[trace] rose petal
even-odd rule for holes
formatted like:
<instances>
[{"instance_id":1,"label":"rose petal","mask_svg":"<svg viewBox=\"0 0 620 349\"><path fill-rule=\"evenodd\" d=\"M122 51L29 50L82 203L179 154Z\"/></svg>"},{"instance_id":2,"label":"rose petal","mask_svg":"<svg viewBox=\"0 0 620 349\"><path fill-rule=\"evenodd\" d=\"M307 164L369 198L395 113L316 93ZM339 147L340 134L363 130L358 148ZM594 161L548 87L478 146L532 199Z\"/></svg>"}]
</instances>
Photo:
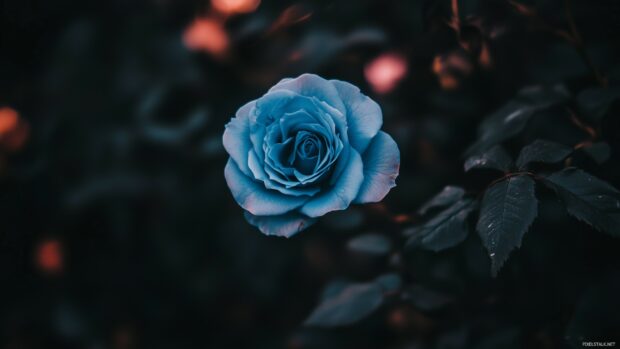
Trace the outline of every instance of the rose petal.
<instances>
[{"instance_id":1,"label":"rose petal","mask_svg":"<svg viewBox=\"0 0 620 349\"><path fill-rule=\"evenodd\" d=\"M346 159L342 157L341 161L346 161L346 165L341 174L333 186L325 192L319 194L306 203L300 210L302 213L310 217L318 217L332 211L341 210L346 209L356 196L364 179L363 172L363 165L361 157L355 149L350 148Z\"/></svg>"},{"instance_id":2,"label":"rose petal","mask_svg":"<svg viewBox=\"0 0 620 349\"><path fill-rule=\"evenodd\" d=\"M339 110L343 114L345 114L346 110L342 100L334 86L327 80L314 74L305 74L293 79L284 79L282 80L269 90L268 94L274 91L283 90L292 91L304 96L317 98L322 101Z\"/></svg>"},{"instance_id":3,"label":"rose petal","mask_svg":"<svg viewBox=\"0 0 620 349\"><path fill-rule=\"evenodd\" d=\"M270 179L268 174L266 173L254 151L250 149L248 156L248 161L249 167L255 177L259 180L263 181L267 189L272 189L277 190L283 194L287 195L300 196L302 195L311 196L315 194L321 190L317 187L304 187L306 188L298 187L288 187L284 186L280 183L275 182Z\"/></svg>"},{"instance_id":4,"label":"rose petal","mask_svg":"<svg viewBox=\"0 0 620 349\"><path fill-rule=\"evenodd\" d=\"M399 173L400 159L400 153L397 145L390 135L381 130L372 141L362 157L364 165L364 181L354 202L359 203L379 202L386 196L390 189L396 186L395 181Z\"/></svg>"},{"instance_id":5,"label":"rose petal","mask_svg":"<svg viewBox=\"0 0 620 349\"><path fill-rule=\"evenodd\" d=\"M270 216L256 216L246 211L244 213L247 221L258 228L263 234L284 237L288 238L312 225L316 222L316 219L307 217L296 212L290 212L284 215Z\"/></svg>"},{"instance_id":6,"label":"rose petal","mask_svg":"<svg viewBox=\"0 0 620 349\"><path fill-rule=\"evenodd\" d=\"M252 146L250 135L249 113L256 103L252 101L239 108L236 114L236 117L231 119L229 123L225 125L225 130L223 136L223 145L227 152L239 167L241 171L247 175L250 175L250 171L247 164L247 157L248 151Z\"/></svg>"},{"instance_id":7,"label":"rose petal","mask_svg":"<svg viewBox=\"0 0 620 349\"><path fill-rule=\"evenodd\" d=\"M282 107L282 110L287 113L293 113L301 110L305 111L315 119L319 123L323 125L326 129L331 130L331 134L338 134L342 139L346 141L348 140L347 129L347 122L345 114L338 109L323 101L316 97L308 97L288 91L285 92L295 94L295 97L291 98L287 104ZM284 92L286 91L279 90L274 92ZM282 113L278 115L283 115Z\"/></svg>"},{"instance_id":8,"label":"rose petal","mask_svg":"<svg viewBox=\"0 0 620 349\"><path fill-rule=\"evenodd\" d=\"M275 121L279 119L279 116L283 115L286 111L285 107L299 95L291 91L283 90L278 90L264 95L256 100L255 112L250 115L250 122L253 124L260 124L264 126L268 126Z\"/></svg>"},{"instance_id":9,"label":"rose petal","mask_svg":"<svg viewBox=\"0 0 620 349\"><path fill-rule=\"evenodd\" d=\"M349 83L337 80L330 80L337 90L346 108L346 116L348 127L348 133L350 144L359 152L363 154L371 141L380 129L383 121L381 109L378 104L368 97L360 92L359 88Z\"/></svg>"},{"instance_id":10,"label":"rose petal","mask_svg":"<svg viewBox=\"0 0 620 349\"><path fill-rule=\"evenodd\" d=\"M318 116L311 116L308 111L303 109L297 111L284 114L279 122L282 137L288 137L300 130L305 125L312 125L313 129L322 134L329 137L333 137L335 130L335 123L331 118L325 121L322 115Z\"/></svg>"},{"instance_id":11,"label":"rose petal","mask_svg":"<svg viewBox=\"0 0 620 349\"><path fill-rule=\"evenodd\" d=\"M284 113L283 108L292 101L298 95L289 91L282 90L269 94L265 95L255 101L255 108L252 109L249 115L250 131L250 136L251 142L256 153L263 162L264 158L262 150L267 128Z\"/></svg>"},{"instance_id":12,"label":"rose petal","mask_svg":"<svg viewBox=\"0 0 620 349\"><path fill-rule=\"evenodd\" d=\"M253 180L242 172L233 160L229 159L225 168L225 178L234 198L239 205L246 210L255 215L277 215L285 213L297 208L307 202L309 198L305 196L287 196L273 190L268 190L259 182Z\"/></svg>"}]
</instances>

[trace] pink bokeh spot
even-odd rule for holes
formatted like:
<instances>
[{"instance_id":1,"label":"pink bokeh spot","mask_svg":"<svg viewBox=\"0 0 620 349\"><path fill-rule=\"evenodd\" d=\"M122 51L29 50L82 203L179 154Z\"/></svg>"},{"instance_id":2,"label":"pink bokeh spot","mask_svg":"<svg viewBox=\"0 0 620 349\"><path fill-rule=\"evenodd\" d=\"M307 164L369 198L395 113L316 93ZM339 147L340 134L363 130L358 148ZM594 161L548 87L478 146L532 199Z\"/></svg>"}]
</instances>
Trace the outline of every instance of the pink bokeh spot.
<instances>
[{"instance_id":1,"label":"pink bokeh spot","mask_svg":"<svg viewBox=\"0 0 620 349\"><path fill-rule=\"evenodd\" d=\"M238 14L248 13L252 12L256 10L260 4L260 0L212 0L212 5L214 9L223 14L229 15Z\"/></svg>"},{"instance_id":2,"label":"pink bokeh spot","mask_svg":"<svg viewBox=\"0 0 620 349\"><path fill-rule=\"evenodd\" d=\"M198 18L191 23L186 29L183 35L183 40L186 47L191 50L207 52L217 56L222 55L227 51L229 44L229 38L227 33L220 22L210 18Z\"/></svg>"},{"instance_id":3,"label":"pink bokeh spot","mask_svg":"<svg viewBox=\"0 0 620 349\"><path fill-rule=\"evenodd\" d=\"M402 55L394 53L385 53L375 59L366 65L364 72L367 80L375 92L382 94L391 92L406 75L408 69L406 60Z\"/></svg>"}]
</instances>

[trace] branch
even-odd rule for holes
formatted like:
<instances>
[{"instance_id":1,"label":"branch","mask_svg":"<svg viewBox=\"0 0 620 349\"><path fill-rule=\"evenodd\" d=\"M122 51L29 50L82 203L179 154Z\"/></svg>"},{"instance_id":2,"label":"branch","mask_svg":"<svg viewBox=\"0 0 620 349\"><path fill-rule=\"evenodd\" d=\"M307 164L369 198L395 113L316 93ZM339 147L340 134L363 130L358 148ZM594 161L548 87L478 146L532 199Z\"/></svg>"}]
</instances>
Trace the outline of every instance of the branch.
<instances>
[{"instance_id":1,"label":"branch","mask_svg":"<svg viewBox=\"0 0 620 349\"><path fill-rule=\"evenodd\" d=\"M564 5L565 15L570 27L571 35L573 39L573 44L586 64L589 68L598 84L603 87L607 87L607 81L602 75L591 59L586 50L584 42L581 35L578 30L572 13L573 13L571 4L569 0L564 0Z\"/></svg>"}]
</instances>

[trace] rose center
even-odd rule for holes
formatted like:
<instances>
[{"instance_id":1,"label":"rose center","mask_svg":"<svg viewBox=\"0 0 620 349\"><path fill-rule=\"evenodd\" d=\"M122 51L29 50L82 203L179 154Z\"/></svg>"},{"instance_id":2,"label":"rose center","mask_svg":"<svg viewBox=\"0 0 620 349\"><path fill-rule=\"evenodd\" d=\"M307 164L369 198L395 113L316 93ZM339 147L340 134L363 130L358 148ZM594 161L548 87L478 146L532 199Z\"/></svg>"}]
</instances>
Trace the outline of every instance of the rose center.
<instances>
[{"instance_id":1,"label":"rose center","mask_svg":"<svg viewBox=\"0 0 620 349\"><path fill-rule=\"evenodd\" d=\"M311 174L313 173L321 155L321 151L324 146L321 142L321 139L317 135L307 131L301 131L296 134L293 152L289 158L289 164L293 166L298 172L306 174Z\"/></svg>"},{"instance_id":2,"label":"rose center","mask_svg":"<svg viewBox=\"0 0 620 349\"><path fill-rule=\"evenodd\" d=\"M298 154L300 157L309 158L314 158L317 156L318 150L318 141L315 136L310 136L303 141L302 146L298 148Z\"/></svg>"}]
</instances>

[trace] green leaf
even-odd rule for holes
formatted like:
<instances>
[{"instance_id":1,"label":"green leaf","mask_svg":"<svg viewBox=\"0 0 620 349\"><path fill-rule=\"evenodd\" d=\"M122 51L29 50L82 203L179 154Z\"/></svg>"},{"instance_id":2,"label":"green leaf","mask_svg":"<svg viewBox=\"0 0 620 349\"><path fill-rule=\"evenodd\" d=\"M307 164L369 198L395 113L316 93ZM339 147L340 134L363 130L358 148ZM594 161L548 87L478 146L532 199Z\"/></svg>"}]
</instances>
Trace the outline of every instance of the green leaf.
<instances>
[{"instance_id":1,"label":"green leaf","mask_svg":"<svg viewBox=\"0 0 620 349\"><path fill-rule=\"evenodd\" d=\"M528 176L514 176L501 181L488 188L483 197L480 215L477 225L477 230L488 252L492 262L492 274L495 276L515 247L520 247L522 238L537 215L537 201L535 195L535 182Z\"/></svg>"},{"instance_id":2,"label":"green leaf","mask_svg":"<svg viewBox=\"0 0 620 349\"><path fill-rule=\"evenodd\" d=\"M498 110L490 115L483 121L478 130L479 136L478 140L466 151L467 156L485 151L494 145L513 137L522 131L531 117L537 112L558 104L562 103L568 99L569 93L564 86L560 85L550 86L551 87L535 86L526 88L520 91L515 98L510 101Z\"/></svg>"},{"instance_id":3,"label":"green leaf","mask_svg":"<svg viewBox=\"0 0 620 349\"><path fill-rule=\"evenodd\" d=\"M574 168L567 168L552 174L545 179L545 183L555 190L564 203L569 213L579 220L583 221L599 230L620 238L620 192L615 188L609 184L581 170Z\"/></svg>"},{"instance_id":4,"label":"green leaf","mask_svg":"<svg viewBox=\"0 0 620 349\"><path fill-rule=\"evenodd\" d=\"M390 251L391 247L391 242L386 236L378 234L370 233L361 235L352 239L348 242L347 246L350 250L362 253L376 255L385 255Z\"/></svg>"},{"instance_id":5,"label":"green leaf","mask_svg":"<svg viewBox=\"0 0 620 349\"><path fill-rule=\"evenodd\" d=\"M364 283L362 284L351 284L331 294L331 297L323 300L307 319L304 324L307 326L328 327L335 327L351 325L366 317L378 308L383 302L383 290L380 284L376 283Z\"/></svg>"},{"instance_id":6,"label":"green leaf","mask_svg":"<svg viewBox=\"0 0 620 349\"><path fill-rule=\"evenodd\" d=\"M518 169L524 169L528 164L533 162L546 163L557 163L563 160L572 153L572 148L566 146L558 143L544 140L537 140L522 149L516 162Z\"/></svg>"},{"instance_id":7,"label":"green leaf","mask_svg":"<svg viewBox=\"0 0 620 349\"><path fill-rule=\"evenodd\" d=\"M606 88L596 87L587 89L579 93L577 97L577 101L580 111L591 120L598 121L602 119L606 114L611 105L620 98L620 86Z\"/></svg>"},{"instance_id":8,"label":"green leaf","mask_svg":"<svg viewBox=\"0 0 620 349\"><path fill-rule=\"evenodd\" d=\"M455 246L465 239L469 230L466 221L467 217L476 207L475 202L471 199L462 199L438 214L420 227L415 227L406 231L405 234L409 236L407 243L407 247L418 247L437 252Z\"/></svg>"},{"instance_id":9,"label":"green leaf","mask_svg":"<svg viewBox=\"0 0 620 349\"><path fill-rule=\"evenodd\" d=\"M482 169L480 168L495 169L504 172L509 171L513 165L512 159L502 146L496 145L491 148L487 151L469 158L465 161L464 168L466 172L474 168Z\"/></svg>"},{"instance_id":10,"label":"green leaf","mask_svg":"<svg viewBox=\"0 0 620 349\"><path fill-rule=\"evenodd\" d=\"M604 142L598 142L590 145L584 146L581 150L598 164L602 164L608 160L611 154L611 148L608 143Z\"/></svg>"},{"instance_id":11,"label":"green leaf","mask_svg":"<svg viewBox=\"0 0 620 349\"><path fill-rule=\"evenodd\" d=\"M466 191L462 188L457 186L447 186L442 189L442 191L436 195L431 199L424 204L418 211L419 215L424 215L430 210L434 208L443 207L447 206L457 201L463 197Z\"/></svg>"}]
</instances>

